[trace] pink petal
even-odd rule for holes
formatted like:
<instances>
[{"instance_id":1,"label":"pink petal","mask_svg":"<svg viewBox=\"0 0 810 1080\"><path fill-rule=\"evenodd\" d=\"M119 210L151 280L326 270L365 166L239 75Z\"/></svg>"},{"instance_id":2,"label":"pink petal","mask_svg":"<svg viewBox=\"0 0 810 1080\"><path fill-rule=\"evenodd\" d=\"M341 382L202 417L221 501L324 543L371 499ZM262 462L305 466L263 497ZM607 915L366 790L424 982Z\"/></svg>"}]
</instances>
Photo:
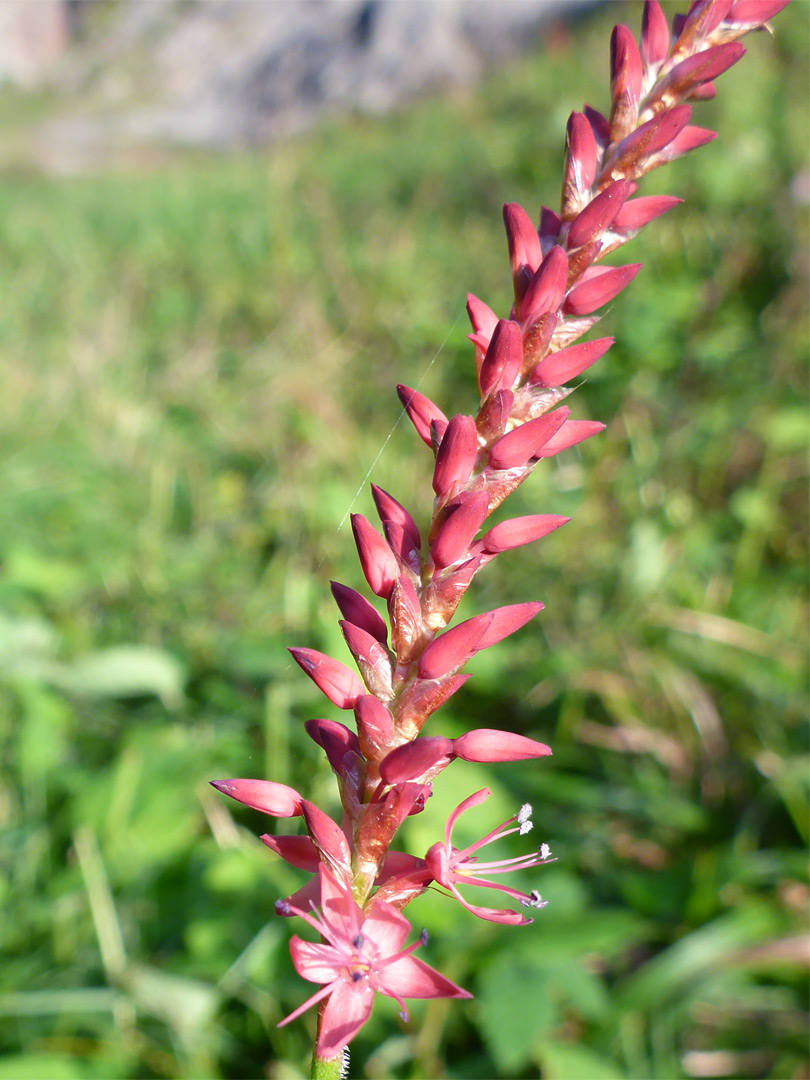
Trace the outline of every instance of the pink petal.
<instances>
[{"instance_id":1,"label":"pink petal","mask_svg":"<svg viewBox=\"0 0 810 1080\"><path fill-rule=\"evenodd\" d=\"M340 976L345 959L338 950L329 944L308 942L295 935L290 939L290 951L295 969L301 977L311 982L322 983L329 983Z\"/></svg>"},{"instance_id":2,"label":"pink petal","mask_svg":"<svg viewBox=\"0 0 810 1080\"><path fill-rule=\"evenodd\" d=\"M334 983L324 986L299 1006L291 1013L278 1023L277 1027L285 1026L289 1023L297 1018L315 1004L332 993L333 987L338 980Z\"/></svg>"},{"instance_id":3,"label":"pink petal","mask_svg":"<svg viewBox=\"0 0 810 1080\"><path fill-rule=\"evenodd\" d=\"M692 115L692 108L686 104L681 104L667 110L641 125L623 139L616 148L616 159L623 164L642 162L648 157L659 152L673 141L683 131Z\"/></svg>"},{"instance_id":4,"label":"pink petal","mask_svg":"<svg viewBox=\"0 0 810 1080\"><path fill-rule=\"evenodd\" d=\"M355 625L360 627L384 644L387 639L387 627L383 618L364 596L350 588L334 581L330 583L333 596L344 618Z\"/></svg>"},{"instance_id":5,"label":"pink petal","mask_svg":"<svg viewBox=\"0 0 810 1080\"><path fill-rule=\"evenodd\" d=\"M569 420L543 447L538 453L538 457L544 458L552 456L604 430L605 425L595 421L587 421Z\"/></svg>"},{"instance_id":6,"label":"pink petal","mask_svg":"<svg viewBox=\"0 0 810 1080\"><path fill-rule=\"evenodd\" d=\"M614 338L606 337L568 347L548 355L535 366L529 380L531 384L542 386L562 386L585 370L605 354L614 342Z\"/></svg>"},{"instance_id":7,"label":"pink petal","mask_svg":"<svg viewBox=\"0 0 810 1080\"><path fill-rule=\"evenodd\" d=\"M672 160L713 141L717 136L716 132L690 124L682 130L657 156L657 160L664 162Z\"/></svg>"},{"instance_id":8,"label":"pink petal","mask_svg":"<svg viewBox=\"0 0 810 1080\"><path fill-rule=\"evenodd\" d=\"M292 817L302 814L302 798L295 790L286 785L274 782L249 779L229 779L210 782L216 789L236 800L252 808L275 817Z\"/></svg>"},{"instance_id":9,"label":"pink petal","mask_svg":"<svg viewBox=\"0 0 810 1080\"><path fill-rule=\"evenodd\" d=\"M316 1055L326 1058L337 1056L345 1045L349 1043L368 1019L373 1006L374 992L367 982L349 983L341 979L336 985L326 1004L322 1017L320 1034L316 1046Z\"/></svg>"},{"instance_id":10,"label":"pink petal","mask_svg":"<svg viewBox=\"0 0 810 1080\"><path fill-rule=\"evenodd\" d=\"M433 998L443 998L470 999L472 995L452 982L437 971L419 959L409 955L386 965L378 977L378 991L389 997L422 999Z\"/></svg>"},{"instance_id":11,"label":"pink petal","mask_svg":"<svg viewBox=\"0 0 810 1080\"><path fill-rule=\"evenodd\" d=\"M545 756L552 754L551 748L539 742L511 732L494 729L477 729L466 733L453 742L453 752L463 760L483 763L524 760Z\"/></svg>"},{"instance_id":12,"label":"pink petal","mask_svg":"<svg viewBox=\"0 0 810 1080\"><path fill-rule=\"evenodd\" d=\"M558 515L528 515L502 522L490 529L482 538L484 550L491 553L499 553L534 541L544 536L568 522L569 518Z\"/></svg>"},{"instance_id":13,"label":"pink petal","mask_svg":"<svg viewBox=\"0 0 810 1080\"><path fill-rule=\"evenodd\" d=\"M471 913L483 920L508 925L528 925L534 921L530 918L526 917L510 909L497 909L474 905L467 901L455 886L451 886L450 890L462 906ZM465 878L458 879L465 883Z\"/></svg>"},{"instance_id":14,"label":"pink petal","mask_svg":"<svg viewBox=\"0 0 810 1080\"><path fill-rule=\"evenodd\" d=\"M380 959L392 956L401 950L410 932L410 925L406 917L391 905L384 901L376 901L372 905L364 920L361 933L377 947Z\"/></svg>"},{"instance_id":15,"label":"pink petal","mask_svg":"<svg viewBox=\"0 0 810 1080\"><path fill-rule=\"evenodd\" d=\"M421 439L432 449L431 424L435 421L440 421L447 424L447 416L429 399L424 395L401 384L397 384L397 392L403 406Z\"/></svg>"},{"instance_id":16,"label":"pink petal","mask_svg":"<svg viewBox=\"0 0 810 1080\"><path fill-rule=\"evenodd\" d=\"M291 646L288 650L302 669L313 681L329 700L339 708L351 710L359 697L366 693L366 688L358 676L343 664L316 650Z\"/></svg>"},{"instance_id":17,"label":"pink petal","mask_svg":"<svg viewBox=\"0 0 810 1080\"><path fill-rule=\"evenodd\" d=\"M445 838L445 846L448 850L451 847L450 840L453 827L460 816L469 809L479 805L485 801L491 794L490 789L484 788L474 793L461 802L450 814L446 823L444 836Z\"/></svg>"},{"instance_id":18,"label":"pink petal","mask_svg":"<svg viewBox=\"0 0 810 1080\"><path fill-rule=\"evenodd\" d=\"M581 283L573 288L567 297L563 309L566 314L577 316L587 315L610 301L630 283L641 268L642 263L617 267L593 267L583 275Z\"/></svg>"},{"instance_id":19,"label":"pink petal","mask_svg":"<svg viewBox=\"0 0 810 1080\"><path fill-rule=\"evenodd\" d=\"M489 505L489 495L485 492L478 492L469 497L450 513L440 527L431 548L431 558L437 567L444 568L464 557L468 550L470 544L480 528L488 513Z\"/></svg>"}]
</instances>

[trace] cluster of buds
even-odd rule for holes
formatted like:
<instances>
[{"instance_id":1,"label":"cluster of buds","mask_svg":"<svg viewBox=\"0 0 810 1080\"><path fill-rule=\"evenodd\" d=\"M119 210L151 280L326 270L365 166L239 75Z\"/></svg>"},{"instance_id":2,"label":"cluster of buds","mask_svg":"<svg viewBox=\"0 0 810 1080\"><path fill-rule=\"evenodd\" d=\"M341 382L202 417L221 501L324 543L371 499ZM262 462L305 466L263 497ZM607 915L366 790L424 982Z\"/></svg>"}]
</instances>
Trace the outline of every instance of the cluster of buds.
<instances>
[{"instance_id":1,"label":"cluster of buds","mask_svg":"<svg viewBox=\"0 0 810 1080\"><path fill-rule=\"evenodd\" d=\"M315 1064L335 1062L369 1016L375 992L402 999L470 996L412 954L427 936L406 947L409 926L401 910L430 886L443 890L478 918L514 925L531 923L527 911L545 906L537 890L525 893L490 879L507 871L540 867L552 858L548 845L501 861L480 861L481 848L514 832L524 837L531 827L529 806L462 851L452 846L451 833L458 815L486 801L486 788L464 799L450 817L443 838L420 857L390 849L404 818L422 811L437 776L455 760L492 763L533 759L552 753L546 744L497 728L473 730L456 739L420 735L425 722L470 677L461 670L473 656L519 630L543 609L538 601L500 607L446 629L474 576L499 554L547 535L569 519L551 513L516 517L482 531L488 517L540 462L602 431L603 423L573 418L562 401L572 392L568 384L609 350L611 337L574 344L601 319L596 313L631 283L641 265L605 266L601 261L682 200L670 196L634 197L643 174L712 140L716 133L691 125L692 103L715 95L713 80L738 61L745 51L738 38L763 26L788 0L698 0L669 27L657 0L645 0L639 44L625 25L614 28L610 52L610 108L606 116L587 106L568 121L560 213L543 206L537 228L522 207L508 203L504 213L515 300L507 318L499 318L480 298L467 298L481 403L475 415L447 415L419 391L400 385L400 400L417 433L434 454L432 519L424 536L408 511L391 494L371 486L382 532L361 514L352 516L353 535L368 588L386 605L387 618L362 594L344 584L332 583L343 636L359 671L311 648L291 648L290 653L331 704L354 715L355 728L321 717L304 725L337 776L343 815L339 823L288 786L262 780L219 780L213 785L234 799L275 818L302 818L307 834L262 836L263 842L284 860L312 876L294 895L276 903L278 915L299 917L322 936L319 944L292 937L292 961L303 978L323 986L282 1023L320 1002ZM458 886L496 890L520 910L472 904Z\"/></svg>"}]
</instances>

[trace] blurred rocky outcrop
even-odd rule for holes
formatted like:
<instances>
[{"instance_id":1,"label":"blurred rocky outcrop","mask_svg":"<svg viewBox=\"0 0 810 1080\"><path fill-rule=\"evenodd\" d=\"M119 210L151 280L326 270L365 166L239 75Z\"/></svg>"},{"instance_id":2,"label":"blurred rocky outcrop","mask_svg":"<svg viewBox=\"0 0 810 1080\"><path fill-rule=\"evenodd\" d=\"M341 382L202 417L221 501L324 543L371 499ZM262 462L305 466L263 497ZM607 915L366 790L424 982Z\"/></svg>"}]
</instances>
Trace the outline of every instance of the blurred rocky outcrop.
<instances>
[{"instance_id":1,"label":"blurred rocky outcrop","mask_svg":"<svg viewBox=\"0 0 810 1080\"><path fill-rule=\"evenodd\" d=\"M5 52L0 47L0 77L25 86L44 84L58 89L66 107L39 135L40 153L69 169L71 157L83 158L124 146L165 144L223 148L258 145L279 134L301 129L326 110L384 111L423 93L471 83L486 67L503 62L535 40L549 19L562 20L583 5L575 0L35 0L0 0L0 33L6 25Z\"/></svg>"}]
</instances>

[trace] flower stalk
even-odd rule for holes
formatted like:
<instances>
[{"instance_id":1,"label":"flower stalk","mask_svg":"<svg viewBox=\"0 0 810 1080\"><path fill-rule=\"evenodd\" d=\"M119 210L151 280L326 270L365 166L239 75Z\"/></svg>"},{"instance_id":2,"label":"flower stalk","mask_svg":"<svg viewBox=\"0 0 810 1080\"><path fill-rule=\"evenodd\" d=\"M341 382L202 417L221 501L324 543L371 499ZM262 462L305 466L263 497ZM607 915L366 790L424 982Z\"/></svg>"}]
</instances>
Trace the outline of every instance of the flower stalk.
<instances>
[{"instance_id":1,"label":"flower stalk","mask_svg":"<svg viewBox=\"0 0 810 1080\"><path fill-rule=\"evenodd\" d=\"M546 512L511 518L485 529L487 518L541 463L604 430L603 422L574 417L565 401L574 388L569 384L611 349L612 337L580 341L601 319L600 310L633 282L642 264L607 265L602 262L681 200L673 196L636 196L643 175L713 140L715 133L691 124L693 104L715 95L714 81L746 52L738 39L765 26L788 0L697 0L669 27L657 0L645 0L638 43L628 26L616 26L610 41L610 102L604 114L588 106L567 121L560 213L543 206L537 227L522 206L507 204L503 213L515 301L506 317L498 317L485 302L470 294L467 305L480 398L476 413L448 415L419 391L398 385L399 398L420 439L432 452L433 513L424 530L395 497L372 484L380 529L359 513L350 519L361 569L371 594L383 602L386 616L358 590L332 582L343 636L357 669L308 647L293 647L290 654L332 705L354 716L354 728L326 717L307 720L306 731L321 748L337 779L343 815L337 822L290 787L270 781L237 779L213 782L221 792L272 817L302 819L307 834L262 836L269 849L311 877L296 893L276 904L277 915L297 918L320 937L316 942L294 935L289 946L297 973L320 988L280 1023L287 1024L317 1003L319 1024L311 1076L340 1077L346 1047L366 1022L377 994L394 998L407 1017L405 998L471 997L413 953L427 943L426 931L408 946L410 925L401 911L429 887L440 889L478 918L522 927L546 904L536 889L527 893L500 881L506 872L539 868L552 858L546 842L532 852L516 847L532 828L529 805L460 851L451 841L458 816L486 803L487 788L464 798L448 819L442 838L420 857L391 849L393 839L406 817L422 812L435 780L457 760L496 763L550 756L548 745L498 728L472 730L455 739L421 733L428 720L469 678L462 670L471 657L519 631L544 608L536 601L504 606L449 626L466 591L480 570L505 552L540 539L569 521ZM466 889L487 890L518 907L491 907L471 902ZM484 849L511 836L513 854L490 860Z\"/></svg>"}]
</instances>

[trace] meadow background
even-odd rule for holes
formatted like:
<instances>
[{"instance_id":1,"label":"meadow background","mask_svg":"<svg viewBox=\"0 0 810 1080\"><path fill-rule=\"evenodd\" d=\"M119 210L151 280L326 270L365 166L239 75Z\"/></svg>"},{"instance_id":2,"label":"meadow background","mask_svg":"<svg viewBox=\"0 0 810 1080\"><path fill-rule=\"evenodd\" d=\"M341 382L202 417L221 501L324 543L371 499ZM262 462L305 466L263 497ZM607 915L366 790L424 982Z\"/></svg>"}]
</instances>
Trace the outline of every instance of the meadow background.
<instances>
[{"instance_id":1,"label":"meadow background","mask_svg":"<svg viewBox=\"0 0 810 1080\"><path fill-rule=\"evenodd\" d=\"M609 4L561 39L449 100L426 100L391 118L344 118L250 156L177 155L150 167L55 179L19 163L0 176L0 758L0 1080L305 1076L314 1016L279 1031L274 1025L308 993L287 954L288 923L273 918L272 903L302 880L257 841L268 821L221 798L206 781L226 776L263 776L295 785L327 810L336 807L332 776L302 722L323 712L323 699L285 653L288 644L344 653L327 582L361 583L345 512L371 512L366 473L426 520L429 510L430 455L399 415L394 383L417 384L448 412L469 411L476 400L463 298L469 289L504 313L510 285L499 207L508 198L531 210L558 200L564 126L570 109L607 102L607 37L617 17L638 25L640 6ZM406 1026L384 1000L353 1046L353 1076L571 1079L808 1076L806 931L807 319L807 5L799 1L778 18L776 39L759 34L696 120L721 132L716 143L650 177L644 191L684 195L686 204L649 228L626 254L646 267L599 325L618 342L570 399L576 415L606 421L604 434L544 465L511 501L510 513L569 513L572 523L539 544L500 557L468 594L463 615L533 597L547 609L515 638L475 659L475 677L432 722L431 734L456 734L471 726L505 726L553 745L553 759L492 769L458 763L440 778L426 813L407 822L408 849L420 853L439 836L447 809L481 785L492 787L491 819L532 801L538 839L550 842L559 860L532 879L550 905L522 932L480 922L433 894L407 912L432 932L424 957L476 994L473 1003L416 1003ZM21 124L20 102L7 94L0 103L2 123Z\"/></svg>"}]
</instances>

